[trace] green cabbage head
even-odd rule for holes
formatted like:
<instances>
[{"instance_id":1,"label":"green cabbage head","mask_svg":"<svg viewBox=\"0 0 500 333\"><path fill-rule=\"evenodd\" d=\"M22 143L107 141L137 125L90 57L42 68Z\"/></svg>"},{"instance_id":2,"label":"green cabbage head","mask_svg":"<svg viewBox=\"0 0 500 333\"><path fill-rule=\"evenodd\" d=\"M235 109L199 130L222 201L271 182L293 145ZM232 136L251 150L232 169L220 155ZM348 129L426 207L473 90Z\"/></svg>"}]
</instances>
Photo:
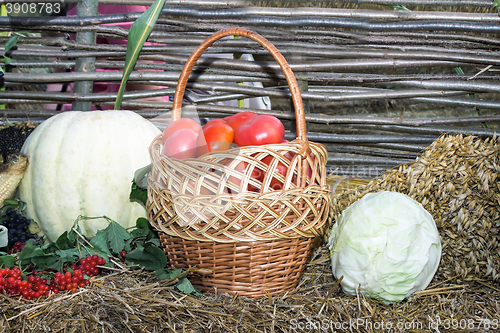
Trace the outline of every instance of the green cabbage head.
<instances>
[{"instance_id":1,"label":"green cabbage head","mask_svg":"<svg viewBox=\"0 0 500 333\"><path fill-rule=\"evenodd\" d=\"M432 217L421 204L404 194L396 192L385 191L367 194L344 210L334 226L329 239L330 253L333 274L338 280L342 275L341 287L347 295L356 295L356 289L366 297L377 299L387 304L398 302L410 296L413 292L425 289L433 277L439 264L441 253L441 244L438 230Z\"/></svg>"}]
</instances>

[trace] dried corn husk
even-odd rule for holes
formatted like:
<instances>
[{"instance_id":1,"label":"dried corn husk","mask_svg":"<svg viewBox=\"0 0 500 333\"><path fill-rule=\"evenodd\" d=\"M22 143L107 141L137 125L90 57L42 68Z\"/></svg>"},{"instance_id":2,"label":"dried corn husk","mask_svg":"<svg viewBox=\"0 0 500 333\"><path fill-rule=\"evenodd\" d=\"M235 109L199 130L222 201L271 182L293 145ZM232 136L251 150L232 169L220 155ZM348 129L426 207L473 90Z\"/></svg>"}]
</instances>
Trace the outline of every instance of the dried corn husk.
<instances>
[{"instance_id":1,"label":"dried corn husk","mask_svg":"<svg viewBox=\"0 0 500 333\"><path fill-rule=\"evenodd\" d=\"M7 163L0 165L0 206L4 201L4 200L12 197L18 185L21 180L26 169L28 165L28 158L22 154L10 155Z\"/></svg>"},{"instance_id":2,"label":"dried corn husk","mask_svg":"<svg viewBox=\"0 0 500 333\"><path fill-rule=\"evenodd\" d=\"M433 216L439 230L443 247L441 263L437 273L442 274L444 278L451 278L458 275L462 279L468 281L475 278L499 280L500 276L500 164L499 141L496 136L482 140L474 136L454 135L443 135L435 141L410 165L404 164L387 172L364 186L342 192L334 196L331 203L330 221L334 222L345 208L368 193L386 190L401 192L420 202Z\"/></svg>"}]
</instances>

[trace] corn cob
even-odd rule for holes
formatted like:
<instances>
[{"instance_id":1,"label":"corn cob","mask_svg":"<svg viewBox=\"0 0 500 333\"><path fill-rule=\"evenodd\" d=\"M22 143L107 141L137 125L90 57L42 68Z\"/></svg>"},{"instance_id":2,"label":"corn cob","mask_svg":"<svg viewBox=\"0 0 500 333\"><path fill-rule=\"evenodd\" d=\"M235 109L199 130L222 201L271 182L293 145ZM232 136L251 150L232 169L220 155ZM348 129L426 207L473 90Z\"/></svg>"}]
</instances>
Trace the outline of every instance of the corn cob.
<instances>
[{"instance_id":1,"label":"corn cob","mask_svg":"<svg viewBox=\"0 0 500 333\"><path fill-rule=\"evenodd\" d=\"M18 185L19 184L28 165L28 159L25 155L19 154L9 156L9 162L2 165L0 165L0 206L3 204L4 200L12 197Z\"/></svg>"}]
</instances>

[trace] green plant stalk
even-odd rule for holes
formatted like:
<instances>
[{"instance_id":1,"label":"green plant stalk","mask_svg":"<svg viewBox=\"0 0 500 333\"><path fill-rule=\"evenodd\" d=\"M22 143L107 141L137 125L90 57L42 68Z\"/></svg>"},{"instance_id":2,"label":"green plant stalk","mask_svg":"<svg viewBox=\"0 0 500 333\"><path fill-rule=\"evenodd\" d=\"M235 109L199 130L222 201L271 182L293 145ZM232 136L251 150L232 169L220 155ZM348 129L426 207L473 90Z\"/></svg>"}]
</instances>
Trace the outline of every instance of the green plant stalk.
<instances>
[{"instance_id":1,"label":"green plant stalk","mask_svg":"<svg viewBox=\"0 0 500 333\"><path fill-rule=\"evenodd\" d=\"M122 79L115 103L114 109L119 110L120 109L127 81L134 67L142 47L146 41L154 27L166 0L156 0L154 4L149 8L134 22L129 31L128 38L125 65Z\"/></svg>"}]
</instances>

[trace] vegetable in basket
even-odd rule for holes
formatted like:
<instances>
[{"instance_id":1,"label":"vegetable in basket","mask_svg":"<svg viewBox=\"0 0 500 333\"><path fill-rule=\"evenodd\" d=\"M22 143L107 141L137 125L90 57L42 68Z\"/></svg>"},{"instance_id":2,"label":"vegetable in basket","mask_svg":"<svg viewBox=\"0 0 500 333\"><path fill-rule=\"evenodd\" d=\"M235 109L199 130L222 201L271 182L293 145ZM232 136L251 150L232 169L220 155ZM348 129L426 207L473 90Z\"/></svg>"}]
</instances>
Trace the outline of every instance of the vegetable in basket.
<instances>
[{"instance_id":1,"label":"vegetable in basket","mask_svg":"<svg viewBox=\"0 0 500 333\"><path fill-rule=\"evenodd\" d=\"M344 210L333 228L329 239L330 253L333 274L337 278L343 277L341 285L347 295L356 295L358 289L361 294L388 303L398 302L410 296L413 292L425 289L433 277L439 264L441 253L441 243L437 228L431 215L423 208L421 204L402 193L384 191L367 194Z\"/></svg>"},{"instance_id":2,"label":"vegetable in basket","mask_svg":"<svg viewBox=\"0 0 500 333\"><path fill-rule=\"evenodd\" d=\"M285 129L282 123L277 117L270 115L261 115L251 112L241 112L223 119L213 119L202 127L194 120L187 118L178 119L167 126L162 134L163 153L170 158L195 158L211 152L229 150L233 143L237 146L257 146L287 142L284 138ZM232 160L226 160L227 168L232 168L244 174L247 168L247 163L243 162L236 164L232 164ZM283 182L273 177L270 183L270 189L280 191L283 187ZM264 172L255 167L251 172L252 178L262 182L264 178ZM285 178L289 168L281 162L277 162L276 171ZM271 165L274 161L271 155L261 159L265 165ZM231 175L229 181L239 185L240 180ZM292 161L293 155L288 152L285 157ZM248 185L248 190L254 191L258 190L254 186ZM310 168L307 176L311 176Z\"/></svg>"}]
</instances>

